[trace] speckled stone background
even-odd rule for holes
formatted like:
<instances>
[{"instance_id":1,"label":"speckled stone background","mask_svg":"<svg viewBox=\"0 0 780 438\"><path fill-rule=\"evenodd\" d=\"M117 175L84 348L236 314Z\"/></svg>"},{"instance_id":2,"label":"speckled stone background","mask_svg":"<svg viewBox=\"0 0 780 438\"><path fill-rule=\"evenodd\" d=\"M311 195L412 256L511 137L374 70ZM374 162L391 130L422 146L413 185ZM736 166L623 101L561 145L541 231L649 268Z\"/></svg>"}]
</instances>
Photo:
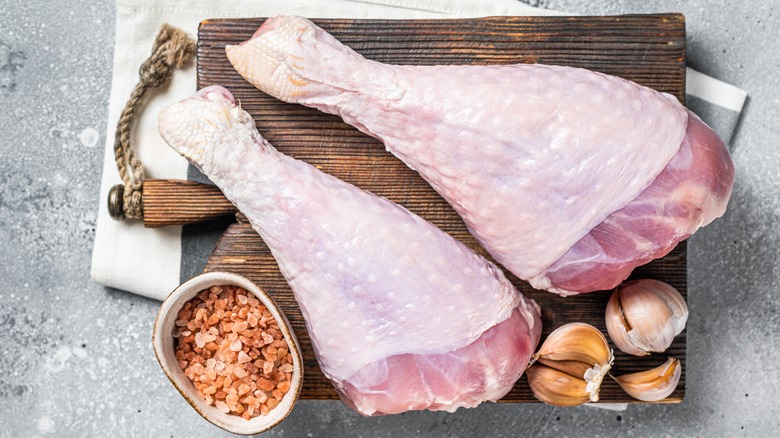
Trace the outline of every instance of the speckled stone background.
<instances>
[{"instance_id":1,"label":"speckled stone background","mask_svg":"<svg viewBox=\"0 0 780 438\"><path fill-rule=\"evenodd\" d=\"M160 303L93 284L88 275L94 233L100 177L112 64L114 21L114 1L63 0L14 2L3 0L0 13L0 282L0 437L39 436L134 436L177 437L229 435L201 419L172 388L156 363L150 343L151 326ZM337 402L300 402L290 418L266 436L592 436L776 436L780 427L780 342L776 336L780 330L780 148L777 137L780 117L780 49L780 3L773 1L632 1L552 0L527 2L533 5L584 14L610 14L679 11L687 16L689 65L747 90L750 96L732 146L738 176L729 210L724 217L696 234L689 243L690 303L687 400L679 406L631 406L626 412L611 412L585 407L562 409L542 405L490 404L452 414L423 412L380 418L362 418Z\"/></svg>"}]
</instances>

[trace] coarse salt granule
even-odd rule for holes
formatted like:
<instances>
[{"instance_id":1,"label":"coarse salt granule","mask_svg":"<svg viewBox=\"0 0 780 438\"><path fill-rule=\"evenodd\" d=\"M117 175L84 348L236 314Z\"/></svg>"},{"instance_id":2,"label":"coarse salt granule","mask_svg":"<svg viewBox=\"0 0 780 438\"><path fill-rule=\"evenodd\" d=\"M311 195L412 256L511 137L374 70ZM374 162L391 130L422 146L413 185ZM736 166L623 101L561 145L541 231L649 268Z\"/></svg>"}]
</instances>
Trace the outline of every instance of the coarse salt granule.
<instances>
[{"instance_id":1,"label":"coarse salt granule","mask_svg":"<svg viewBox=\"0 0 780 438\"><path fill-rule=\"evenodd\" d=\"M185 374L205 401L223 412L249 419L261 415L266 415L275 408L290 388L293 370L292 357L278 324L269 311L257 298L243 289L233 286L214 286L200 292L179 311L173 334L176 341L176 357Z\"/></svg>"}]
</instances>

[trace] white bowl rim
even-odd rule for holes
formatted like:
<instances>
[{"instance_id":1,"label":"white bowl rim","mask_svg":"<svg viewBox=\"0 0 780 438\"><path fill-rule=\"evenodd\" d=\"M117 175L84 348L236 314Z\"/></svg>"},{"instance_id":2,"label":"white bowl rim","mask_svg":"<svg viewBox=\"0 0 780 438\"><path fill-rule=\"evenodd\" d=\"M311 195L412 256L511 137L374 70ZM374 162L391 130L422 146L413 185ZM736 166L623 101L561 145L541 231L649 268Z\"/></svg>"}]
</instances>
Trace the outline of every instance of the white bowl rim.
<instances>
[{"instance_id":1,"label":"white bowl rim","mask_svg":"<svg viewBox=\"0 0 780 438\"><path fill-rule=\"evenodd\" d=\"M176 389L195 410L205 419L215 425L230 432L243 435L257 434L268 430L280 423L290 414L294 405L300 394L303 381L303 368L300 347L287 319L279 307L267 293L247 278L235 273L220 271L214 271L201 274L183 283L173 290L161 306L155 321L152 337L153 348L159 364L167 377ZM277 321L292 354L294 371L290 390L286 393L277 407L266 416L258 416L248 420L236 415L224 414L213 406L208 405L198 397L197 391L180 368L173 352L173 338L162 334L171 332L180 308L200 291L218 285L232 285L240 287L255 295L269 310Z\"/></svg>"}]
</instances>

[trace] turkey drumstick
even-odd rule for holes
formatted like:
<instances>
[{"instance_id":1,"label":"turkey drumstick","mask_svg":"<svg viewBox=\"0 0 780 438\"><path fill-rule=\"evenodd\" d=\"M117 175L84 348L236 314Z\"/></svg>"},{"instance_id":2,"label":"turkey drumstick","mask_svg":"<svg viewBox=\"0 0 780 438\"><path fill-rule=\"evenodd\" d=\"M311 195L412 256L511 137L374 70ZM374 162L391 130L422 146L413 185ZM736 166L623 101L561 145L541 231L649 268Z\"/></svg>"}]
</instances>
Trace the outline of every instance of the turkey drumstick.
<instances>
[{"instance_id":1,"label":"turkey drumstick","mask_svg":"<svg viewBox=\"0 0 780 438\"><path fill-rule=\"evenodd\" d=\"M362 190L277 151L258 134L251 116L238 107L229 91L221 87L209 87L180 102L163 108L159 116L160 131L166 142L205 173L243 213L270 248L301 309L321 368L347 404L364 415L389 414L420 409L453 411L459 407L473 407L485 400L495 401L507 393L522 374L542 333L538 305L522 296L497 267L427 221L392 202Z\"/></svg>"},{"instance_id":2,"label":"turkey drumstick","mask_svg":"<svg viewBox=\"0 0 780 438\"><path fill-rule=\"evenodd\" d=\"M251 83L276 98L336 114L360 130L383 141L387 149L421 174L464 220L469 229L495 259L532 286L566 295L612 288L626 278L635 267L667 254L677 243L724 213L731 191L735 171L727 149L713 131L671 96L623 79L577 68L534 64L478 66L394 66L365 59L305 18L282 16L267 19L251 39L239 45L226 47L227 56L237 71Z\"/></svg>"}]
</instances>

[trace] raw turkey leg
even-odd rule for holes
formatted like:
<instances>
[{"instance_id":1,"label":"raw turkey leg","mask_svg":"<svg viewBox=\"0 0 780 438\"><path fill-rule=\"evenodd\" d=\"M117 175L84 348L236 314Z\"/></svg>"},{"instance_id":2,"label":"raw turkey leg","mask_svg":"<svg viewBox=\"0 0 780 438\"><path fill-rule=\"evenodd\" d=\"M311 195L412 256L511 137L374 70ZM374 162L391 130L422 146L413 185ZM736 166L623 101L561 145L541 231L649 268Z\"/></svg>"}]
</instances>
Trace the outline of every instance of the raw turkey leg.
<instances>
[{"instance_id":1,"label":"raw turkey leg","mask_svg":"<svg viewBox=\"0 0 780 438\"><path fill-rule=\"evenodd\" d=\"M383 141L389 150L422 175L462 217L470 230L496 260L535 287L566 295L611 288L627 277L634 267L667 254L677 243L724 213L733 183L734 168L724 144L705 124L681 105L673 96L615 77L577 68L529 64L490 66L394 66L367 60L304 18L280 16L266 20L251 39L237 46L226 46L227 56L240 74L263 91L282 100L306 105L337 115L360 130Z\"/></svg>"},{"instance_id":2,"label":"raw turkey leg","mask_svg":"<svg viewBox=\"0 0 780 438\"><path fill-rule=\"evenodd\" d=\"M420 409L453 411L459 407L473 407L485 400L496 401L508 392L524 370L540 336L541 324L538 306L520 294L497 267L428 222L397 205L326 174L305 163L279 153L258 134L251 116L236 106L232 94L222 87L207 87L190 98L162 109L158 120L163 139L205 173L244 214L271 249L300 306L323 373L331 380L345 402L364 415L387 414Z\"/></svg>"}]
</instances>

